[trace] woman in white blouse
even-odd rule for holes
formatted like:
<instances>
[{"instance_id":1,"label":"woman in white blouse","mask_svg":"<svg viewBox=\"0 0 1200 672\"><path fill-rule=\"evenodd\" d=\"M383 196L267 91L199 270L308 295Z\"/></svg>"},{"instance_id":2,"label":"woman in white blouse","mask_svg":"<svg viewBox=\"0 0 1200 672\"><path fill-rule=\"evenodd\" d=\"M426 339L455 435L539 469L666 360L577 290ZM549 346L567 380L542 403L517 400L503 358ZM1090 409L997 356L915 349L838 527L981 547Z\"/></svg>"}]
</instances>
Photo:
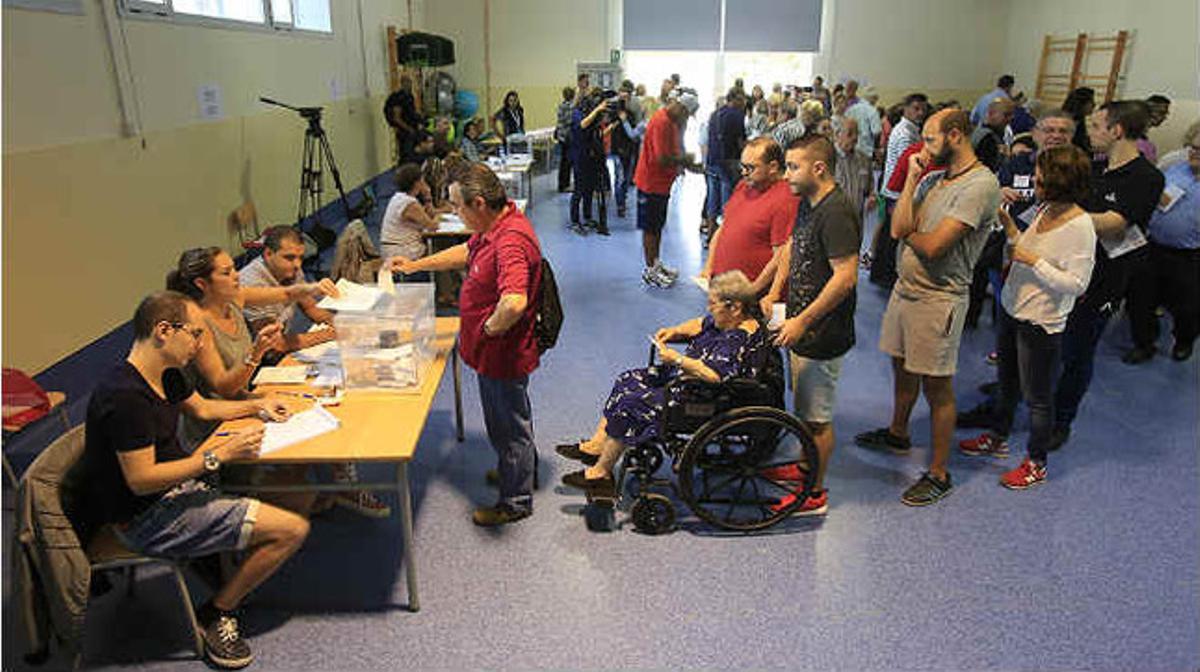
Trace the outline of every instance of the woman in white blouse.
<instances>
[{"instance_id":1,"label":"woman in white blouse","mask_svg":"<svg viewBox=\"0 0 1200 672\"><path fill-rule=\"evenodd\" d=\"M438 226L438 216L441 212L430 205L431 191L423 176L421 167L414 163L399 166L395 175L397 190L388 203L381 225L381 247L384 258L399 256L414 259L424 256L426 247L421 232L436 230Z\"/></svg>"},{"instance_id":2,"label":"woman in white blouse","mask_svg":"<svg viewBox=\"0 0 1200 672\"><path fill-rule=\"evenodd\" d=\"M1002 291L997 343L1000 389L991 431L960 443L960 450L969 455L1007 457L1007 440L1018 399L1022 397L1030 411L1031 427L1027 457L1018 467L1002 475L1000 484L1012 489L1024 489L1046 480L1047 445L1052 432L1054 385L1060 358L1062 335L1075 301L1088 286L1094 263L1097 236L1090 216L1076 204L1088 196L1091 166L1087 155L1073 144L1047 149L1037 155L1035 167L1035 196L1041 204L1031 225L1021 232L1007 212L1000 210L1011 247L1011 265Z\"/></svg>"}]
</instances>

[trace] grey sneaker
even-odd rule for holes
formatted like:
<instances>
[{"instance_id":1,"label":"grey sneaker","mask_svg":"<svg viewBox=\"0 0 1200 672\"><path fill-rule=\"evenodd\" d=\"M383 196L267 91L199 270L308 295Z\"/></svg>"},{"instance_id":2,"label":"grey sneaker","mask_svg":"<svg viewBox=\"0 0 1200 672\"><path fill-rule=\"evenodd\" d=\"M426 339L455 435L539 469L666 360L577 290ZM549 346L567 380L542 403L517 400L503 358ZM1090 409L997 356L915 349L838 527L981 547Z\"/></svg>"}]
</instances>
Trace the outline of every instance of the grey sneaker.
<instances>
[{"instance_id":1,"label":"grey sneaker","mask_svg":"<svg viewBox=\"0 0 1200 672\"><path fill-rule=\"evenodd\" d=\"M902 494L901 501L905 504L911 506L924 506L933 504L951 493L952 487L950 473L946 474L945 480L938 479L926 471L916 483L911 486Z\"/></svg>"},{"instance_id":2,"label":"grey sneaker","mask_svg":"<svg viewBox=\"0 0 1200 672\"><path fill-rule=\"evenodd\" d=\"M670 278L659 273L656 267L648 267L643 270L642 279L645 284L655 287L664 288L670 287L672 283Z\"/></svg>"},{"instance_id":3,"label":"grey sneaker","mask_svg":"<svg viewBox=\"0 0 1200 672\"><path fill-rule=\"evenodd\" d=\"M673 283L679 274L678 270L667 265L660 258L655 261L655 267L659 273L669 278Z\"/></svg>"}]
</instances>

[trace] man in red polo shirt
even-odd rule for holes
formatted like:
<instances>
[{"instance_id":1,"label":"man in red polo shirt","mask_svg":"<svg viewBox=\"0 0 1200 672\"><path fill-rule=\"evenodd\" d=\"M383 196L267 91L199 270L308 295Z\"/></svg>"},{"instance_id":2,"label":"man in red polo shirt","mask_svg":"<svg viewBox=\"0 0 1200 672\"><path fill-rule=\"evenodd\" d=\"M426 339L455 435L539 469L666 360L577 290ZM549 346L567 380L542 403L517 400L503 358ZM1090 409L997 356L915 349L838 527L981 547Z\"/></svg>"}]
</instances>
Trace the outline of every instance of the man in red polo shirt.
<instances>
[{"instance_id":1,"label":"man in red polo shirt","mask_svg":"<svg viewBox=\"0 0 1200 672\"><path fill-rule=\"evenodd\" d=\"M776 257L789 242L800 199L793 195L783 176L784 153L780 145L767 135L749 142L741 153L740 164L742 177L725 207L725 219L710 242L710 252L702 277L714 277L731 270L740 270L751 280L759 295L769 288L774 276Z\"/></svg>"},{"instance_id":2,"label":"man in red polo shirt","mask_svg":"<svg viewBox=\"0 0 1200 672\"><path fill-rule=\"evenodd\" d=\"M633 180L637 188L637 227L642 231L644 259L646 266L641 277L646 284L661 287L670 287L678 272L665 266L660 259L661 233L665 224L671 187L681 168L702 172L702 168L695 164L693 157L684 153L681 140L687 120L697 110L698 102L694 94L684 93L653 115L647 125Z\"/></svg>"},{"instance_id":3,"label":"man in red polo shirt","mask_svg":"<svg viewBox=\"0 0 1200 672\"><path fill-rule=\"evenodd\" d=\"M474 233L467 242L418 260L396 257L390 261L392 270L409 273L467 268L459 299L461 325L458 348L464 362L476 371L488 437L497 454L500 496L496 506L477 508L472 521L481 526L503 525L531 515L536 455L530 402L527 393L529 374L538 367L539 357L535 334L533 297L537 297L541 282L541 256L539 242L529 221L508 198L498 177L482 163L471 163L453 175L448 198L467 227Z\"/></svg>"}]
</instances>

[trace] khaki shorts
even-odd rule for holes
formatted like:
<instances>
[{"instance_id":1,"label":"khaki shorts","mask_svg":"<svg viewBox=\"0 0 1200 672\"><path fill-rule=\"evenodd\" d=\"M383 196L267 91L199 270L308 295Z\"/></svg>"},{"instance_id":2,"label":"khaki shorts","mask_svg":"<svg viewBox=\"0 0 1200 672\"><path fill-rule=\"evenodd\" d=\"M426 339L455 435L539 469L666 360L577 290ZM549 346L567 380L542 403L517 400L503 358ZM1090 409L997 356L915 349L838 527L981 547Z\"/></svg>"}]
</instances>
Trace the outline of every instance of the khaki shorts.
<instances>
[{"instance_id":1,"label":"khaki shorts","mask_svg":"<svg viewBox=\"0 0 1200 672\"><path fill-rule=\"evenodd\" d=\"M969 301L968 296L947 296L943 298L924 298L917 300L902 297L893 290L882 321L879 346L881 350L895 358L904 359L904 369L913 374L938 377L953 376L956 371L958 351Z\"/></svg>"},{"instance_id":2,"label":"khaki shorts","mask_svg":"<svg viewBox=\"0 0 1200 672\"><path fill-rule=\"evenodd\" d=\"M832 422L836 396L836 388L843 360L841 356L828 360L818 360L799 356L789 352L790 358L791 379L794 396L793 413L805 422L826 424Z\"/></svg>"}]
</instances>

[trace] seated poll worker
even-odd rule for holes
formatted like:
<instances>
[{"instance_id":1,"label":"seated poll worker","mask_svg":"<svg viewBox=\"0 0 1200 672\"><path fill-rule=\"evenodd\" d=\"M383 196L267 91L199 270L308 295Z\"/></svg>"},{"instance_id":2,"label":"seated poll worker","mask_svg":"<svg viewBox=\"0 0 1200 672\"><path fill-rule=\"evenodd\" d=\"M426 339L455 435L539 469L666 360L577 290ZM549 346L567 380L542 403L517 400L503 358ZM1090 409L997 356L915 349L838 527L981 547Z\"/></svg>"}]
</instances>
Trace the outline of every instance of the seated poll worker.
<instances>
[{"instance_id":1,"label":"seated poll worker","mask_svg":"<svg viewBox=\"0 0 1200 672\"><path fill-rule=\"evenodd\" d=\"M167 276L167 288L188 295L200 306L203 326L202 347L185 371L191 383L201 395L210 398L238 399L250 397L249 385L264 356L271 351L284 352L288 346L283 335L283 325L276 321L261 328L253 339L242 312L245 306L279 305L323 294L338 296L338 290L329 279L318 282L265 287L242 286L239 275L230 256L218 247L188 249L181 255L176 269ZM332 502L369 517L388 517L390 508L367 490L333 496ZM219 423L202 421L185 416L181 429L188 447L193 449L213 432ZM307 495L281 497L277 500L298 511L311 508L313 498ZM354 481L351 469L340 467L335 470L335 479L347 483ZM296 475L292 469L277 467L271 472L278 476L289 474ZM251 478L263 477L264 473L259 469Z\"/></svg>"},{"instance_id":2,"label":"seated poll worker","mask_svg":"<svg viewBox=\"0 0 1200 672\"><path fill-rule=\"evenodd\" d=\"M655 369L637 368L625 371L618 376L603 410L603 415L592 437L580 443L559 445L556 450L562 456L583 462L588 468L563 476L563 483L596 494L615 495L614 467L627 446L639 444L656 437L665 400L664 392L669 381L684 376L715 383L738 377L756 377L767 345L767 330L761 319L756 292L743 272L733 269L710 280L708 296L708 315L659 330L652 336L663 364ZM672 342L688 343L684 353L667 346Z\"/></svg>"},{"instance_id":3,"label":"seated poll worker","mask_svg":"<svg viewBox=\"0 0 1200 672\"><path fill-rule=\"evenodd\" d=\"M402 256L413 260L425 255L426 245L421 233L438 230L438 215L452 210L446 206L435 208L432 203L432 191L424 176L422 167L412 162L401 166L396 170L395 177L396 192L389 201L381 225L381 252L385 258Z\"/></svg>"},{"instance_id":4,"label":"seated poll worker","mask_svg":"<svg viewBox=\"0 0 1200 672\"><path fill-rule=\"evenodd\" d=\"M534 331L535 311L534 297L540 296L541 281L541 248L531 223L508 197L498 177L484 163L464 163L450 176L449 201L472 234L467 242L416 260L401 255L388 260L393 271L409 274L430 271L467 269L459 297L461 326L457 346L464 362L476 371L487 434L498 457L499 501L493 506L479 508L472 514L475 525L496 526L518 521L532 514L532 494L537 459L528 389L529 376L539 365L539 352Z\"/></svg>"},{"instance_id":5,"label":"seated poll worker","mask_svg":"<svg viewBox=\"0 0 1200 672\"><path fill-rule=\"evenodd\" d=\"M292 301L254 305L245 304L241 310L253 334L277 322L283 326L282 340L286 353L334 340L333 313L317 306L317 302L311 294L306 293ZM293 227L280 225L269 228L263 234L263 253L244 267L239 273L240 284L244 287L288 287L304 281L302 264L305 248L300 232ZM326 325L331 328L291 334L287 330L291 323L297 307L315 324Z\"/></svg>"},{"instance_id":6,"label":"seated poll worker","mask_svg":"<svg viewBox=\"0 0 1200 672\"><path fill-rule=\"evenodd\" d=\"M99 526L112 524L120 541L139 554L177 559L196 558L226 551L242 551L242 563L198 611L207 659L218 668L235 669L248 665L254 657L240 633L236 611L247 594L276 572L302 545L309 531L309 522L299 514L250 498L220 494L203 477L216 472L224 462L257 457L264 431L261 424L209 441L194 453L179 443L176 430L180 413L210 421L259 416L275 421L287 418L287 407L266 398L234 401L208 400L193 390L181 372L204 346L203 312L189 297L174 291L161 291L144 298L133 316L134 342L126 359L109 370L90 397L87 413L85 450L70 479L80 487L70 490L72 515L85 543Z\"/></svg>"}]
</instances>

